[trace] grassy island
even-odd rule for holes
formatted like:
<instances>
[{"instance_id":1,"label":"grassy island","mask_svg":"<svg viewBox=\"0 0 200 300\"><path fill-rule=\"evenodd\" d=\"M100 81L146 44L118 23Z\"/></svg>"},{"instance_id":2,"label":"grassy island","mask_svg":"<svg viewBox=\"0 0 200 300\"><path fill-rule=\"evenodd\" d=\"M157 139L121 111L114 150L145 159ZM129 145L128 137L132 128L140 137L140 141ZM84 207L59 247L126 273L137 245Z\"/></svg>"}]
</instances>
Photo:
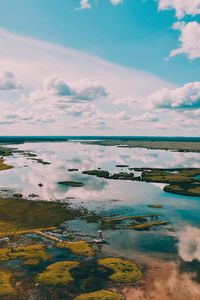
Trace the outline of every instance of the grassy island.
<instances>
[{"instance_id":1,"label":"grassy island","mask_svg":"<svg viewBox=\"0 0 200 300\"><path fill-rule=\"evenodd\" d=\"M134 263L130 261L124 259L118 258L106 258L102 259L99 259L98 262L101 265L112 270L113 272L113 274L108 278L111 280L120 283L132 283L136 282L141 279L142 275L142 273L139 267Z\"/></svg>"},{"instance_id":2,"label":"grassy island","mask_svg":"<svg viewBox=\"0 0 200 300\"><path fill-rule=\"evenodd\" d=\"M78 295L80 296L75 297L75 300L122 300L126 299L120 294L112 291L105 290L101 290L99 291L94 292Z\"/></svg>"},{"instance_id":3,"label":"grassy island","mask_svg":"<svg viewBox=\"0 0 200 300\"><path fill-rule=\"evenodd\" d=\"M70 272L70 270L78 266L79 264L79 262L73 261L61 261L63 262L58 262L54 263L47 267L46 271L43 272L39 274L38 275L37 277L38 281L44 284L53 285L57 285L68 284L74 281L74 280Z\"/></svg>"}]
</instances>

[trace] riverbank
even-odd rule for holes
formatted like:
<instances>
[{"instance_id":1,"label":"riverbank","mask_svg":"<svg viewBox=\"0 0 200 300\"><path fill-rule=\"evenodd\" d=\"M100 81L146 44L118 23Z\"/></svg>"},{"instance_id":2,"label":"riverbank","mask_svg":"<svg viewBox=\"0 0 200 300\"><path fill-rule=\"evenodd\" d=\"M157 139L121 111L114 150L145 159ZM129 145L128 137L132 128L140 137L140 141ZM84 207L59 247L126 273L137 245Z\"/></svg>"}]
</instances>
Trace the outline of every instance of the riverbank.
<instances>
[{"instance_id":1,"label":"riverbank","mask_svg":"<svg viewBox=\"0 0 200 300\"><path fill-rule=\"evenodd\" d=\"M91 145L110 146L114 146L128 148L142 148L160 150L164 150L182 152L195 152L199 153L200 151L200 142L198 141L193 142L189 141L185 141L167 140L159 140L159 141L146 138L145 140L130 140L126 139L120 140L106 140L86 141L82 141L82 143Z\"/></svg>"}]
</instances>

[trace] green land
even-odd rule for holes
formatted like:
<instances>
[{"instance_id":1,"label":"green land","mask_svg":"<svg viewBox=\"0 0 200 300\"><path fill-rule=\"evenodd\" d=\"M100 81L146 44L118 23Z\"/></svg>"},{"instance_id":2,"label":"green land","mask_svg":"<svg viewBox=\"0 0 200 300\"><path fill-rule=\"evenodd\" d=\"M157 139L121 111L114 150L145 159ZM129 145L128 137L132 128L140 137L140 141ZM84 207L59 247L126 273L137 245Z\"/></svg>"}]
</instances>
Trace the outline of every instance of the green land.
<instances>
[{"instance_id":1,"label":"green land","mask_svg":"<svg viewBox=\"0 0 200 300\"><path fill-rule=\"evenodd\" d=\"M163 191L176 194L180 194L189 196L193 196L200 197L200 178L197 177L197 175L200 175L200 168L185 168L169 169L147 168L131 168L131 172L122 172L110 174L108 171L100 170L89 170L83 171L83 175L84 174L95 176L113 180L124 180L139 181L155 183L162 183L166 184ZM137 172L141 172L141 176L135 176L133 171Z\"/></svg>"},{"instance_id":2,"label":"green land","mask_svg":"<svg viewBox=\"0 0 200 300\"><path fill-rule=\"evenodd\" d=\"M81 143L93 145L109 146L113 146L131 148L143 148L152 149L169 150L181 152L200 152L200 142L176 141L171 141L161 140L159 141L151 140L151 138L148 140L109 140L89 141L85 141Z\"/></svg>"}]
</instances>

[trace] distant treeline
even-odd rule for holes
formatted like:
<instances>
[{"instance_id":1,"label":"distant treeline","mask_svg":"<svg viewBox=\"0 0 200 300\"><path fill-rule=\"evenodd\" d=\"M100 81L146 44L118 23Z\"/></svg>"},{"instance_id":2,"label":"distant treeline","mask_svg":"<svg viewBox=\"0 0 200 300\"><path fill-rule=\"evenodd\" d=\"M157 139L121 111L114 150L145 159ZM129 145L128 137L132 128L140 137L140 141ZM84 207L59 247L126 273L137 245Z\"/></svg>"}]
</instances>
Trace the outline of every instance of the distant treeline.
<instances>
[{"instance_id":1,"label":"distant treeline","mask_svg":"<svg viewBox=\"0 0 200 300\"><path fill-rule=\"evenodd\" d=\"M9 144L7 143L15 144L19 144L27 142L61 142L71 140L115 140L126 141L130 140L141 141L167 141L188 142L200 142L200 137L173 137L151 136L0 136L0 143L4 144L2 143Z\"/></svg>"}]
</instances>

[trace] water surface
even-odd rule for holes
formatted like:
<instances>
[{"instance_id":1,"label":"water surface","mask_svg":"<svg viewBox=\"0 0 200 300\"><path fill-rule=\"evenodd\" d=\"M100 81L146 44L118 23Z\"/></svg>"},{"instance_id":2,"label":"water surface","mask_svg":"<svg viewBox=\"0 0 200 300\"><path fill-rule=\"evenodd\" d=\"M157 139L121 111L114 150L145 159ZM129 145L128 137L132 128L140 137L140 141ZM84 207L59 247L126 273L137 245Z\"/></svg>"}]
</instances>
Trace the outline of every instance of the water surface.
<instances>
[{"instance_id":1,"label":"water surface","mask_svg":"<svg viewBox=\"0 0 200 300\"><path fill-rule=\"evenodd\" d=\"M49 201L54 200L70 200L72 205L81 205L106 215L139 215L155 213L159 213L161 220L169 221L171 225L153 231L143 232L128 230L105 231L104 235L109 244L103 247L104 253L122 255L126 257L133 257L147 254L151 256L169 260L186 257L185 252L195 256L195 247L200 246L194 237L183 243L184 236L181 231L190 230L192 235L195 229L200 231L200 220L199 216L200 206L200 198L169 194L162 190L164 184L111 180L82 174L82 171L100 168L112 172L127 171L128 168L117 168L116 165L128 165L132 167L174 168L185 167L200 167L200 153L186 153L134 148L122 148L111 146L86 145L76 141L68 142L39 142L16 145L18 149L36 153L38 158L51 164L45 165L26 157L21 153L16 153L5 160L15 168L0 173L0 189L10 189L27 197L30 194L35 193L42 199ZM98 229L98 224L87 224L79 220L66 223L66 227L83 234L95 235ZM84 183L84 187L76 188L67 188L56 183L66 180L80 181ZM163 204L163 209L153 209L147 206L150 204ZM80 171L68 172L70 168L76 168ZM37 184L42 183L42 188Z\"/></svg>"}]
</instances>

